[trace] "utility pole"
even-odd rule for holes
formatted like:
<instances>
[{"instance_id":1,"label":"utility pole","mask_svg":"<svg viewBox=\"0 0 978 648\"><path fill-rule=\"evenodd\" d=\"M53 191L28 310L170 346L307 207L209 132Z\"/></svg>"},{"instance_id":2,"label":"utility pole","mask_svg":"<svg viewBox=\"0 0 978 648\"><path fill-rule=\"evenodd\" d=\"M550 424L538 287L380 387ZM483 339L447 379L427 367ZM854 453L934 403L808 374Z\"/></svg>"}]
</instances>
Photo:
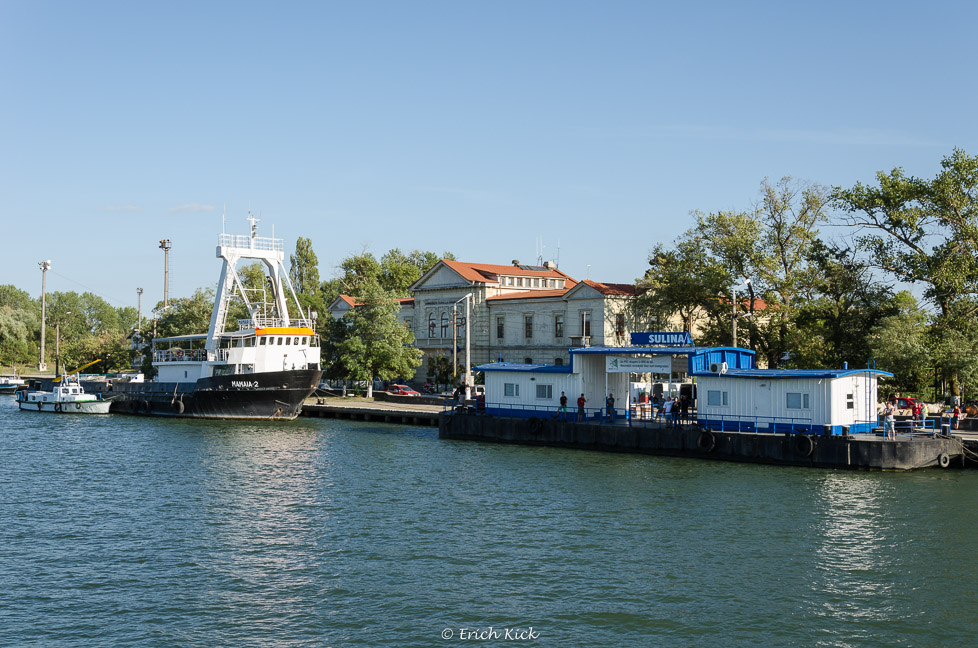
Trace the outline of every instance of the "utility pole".
<instances>
[{"instance_id":1,"label":"utility pole","mask_svg":"<svg viewBox=\"0 0 978 648\"><path fill-rule=\"evenodd\" d=\"M38 263L42 273L42 314L41 323L40 346L40 356L38 366L38 371L46 371L45 352L45 339L46 331L45 327L46 313L46 287L45 283L46 277L46 271L51 268L51 261L47 260Z\"/></svg>"},{"instance_id":2,"label":"utility pole","mask_svg":"<svg viewBox=\"0 0 978 648\"><path fill-rule=\"evenodd\" d=\"M143 293L143 289L139 286L136 290L138 298L137 315L137 331L141 332L141 297Z\"/></svg>"},{"instance_id":3,"label":"utility pole","mask_svg":"<svg viewBox=\"0 0 978 648\"><path fill-rule=\"evenodd\" d=\"M736 296L738 288L742 288L746 289L750 283L750 279L746 279L744 283L740 286L734 286L732 289L732 345L734 348L738 348L737 341L737 321L739 316L738 311L737 297Z\"/></svg>"},{"instance_id":4,"label":"utility pole","mask_svg":"<svg viewBox=\"0 0 978 648\"><path fill-rule=\"evenodd\" d=\"M168 239L160 240L160 247L164 252L164 309L168 308L168 253L171 248L171 241Z\"/></svg>"}]
</instances>

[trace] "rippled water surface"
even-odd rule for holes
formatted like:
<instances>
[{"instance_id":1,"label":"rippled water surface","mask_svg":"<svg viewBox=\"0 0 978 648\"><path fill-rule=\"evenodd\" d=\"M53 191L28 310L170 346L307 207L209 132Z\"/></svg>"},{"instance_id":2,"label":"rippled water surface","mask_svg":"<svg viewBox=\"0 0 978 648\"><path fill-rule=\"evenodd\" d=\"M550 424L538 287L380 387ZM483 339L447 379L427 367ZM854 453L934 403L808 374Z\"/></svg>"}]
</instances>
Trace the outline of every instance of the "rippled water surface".
<instances>
[{"instance_id":1,"label":"rippled water surface","mask_svg":"<svg viewBox=\"0 0 978 648\"><path fill-rule=\"evenodd\" d=\"M432 429L306 418L290 423L216 423L114 416L80 417L18 412L9 396L0 399L0 646L435 646L474 645L579 646L974 646L977 633L976 557L978 472L944 471L893 474L794 469L439 440Z\"/></svg>"}]
</instances>

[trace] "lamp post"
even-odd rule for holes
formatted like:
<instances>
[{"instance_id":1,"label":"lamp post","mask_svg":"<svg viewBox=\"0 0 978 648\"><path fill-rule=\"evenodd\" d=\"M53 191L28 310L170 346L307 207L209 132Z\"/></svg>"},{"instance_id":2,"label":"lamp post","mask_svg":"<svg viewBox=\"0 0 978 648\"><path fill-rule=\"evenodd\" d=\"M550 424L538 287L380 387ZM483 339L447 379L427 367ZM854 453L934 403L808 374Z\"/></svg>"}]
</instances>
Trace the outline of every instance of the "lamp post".
<instances>
[{"instance_id":1,"label":"lamp post","mask_svg":"<svg viewBox=\"0 0 978 648\"><path fill-rule=\"evenodd\" d=\"M143 293L143 289L139 286L136 290L138 298L137 313L137 331L141 331L141 297Z\"/></svg>"},{"instance_id":2,"label":"lamp post","mask_svg":"<svg viewBox=\"0 0 978 648\"><path fill-rule=\"evenodd\" d=\"M170 239L162 239L159 246L164 252L164 311L168 306L168 253L172 246Z\"/></svg>"},{"instance_id":3,"label":"lamp post","mask_svg":"<svg viewBox=\"0 0 978 648\"><path fill-rule=\"evenodd\" d=\"M738 289L745 289L750 283L750 279L746 279L744 283L738 286L733 286L732 291L733 296L732 303L732 345L734 348L738 348L737 337L737 321L740 314L738 314L737 301L736 295Z\"/></svg>"},{"instance_id":4,"label":"lamp post","mask_svg":"<svg viewBox=\"0 0 978 648\"><path fill-rule=\"evenodd\" d=\"M45 352L45 342L46 330L45 326L46 316L46 288L45 283L47 270L51 269L51 261L47 260L38 263L42 273L42 314L41 323L40 346L40 356L38 366L38 371L46 371Z\"/></svg>"},{"instance_id":5,"label":"lamp post","mask_svg":"<svg viewBox=\"0 0 978 648\"><path fill-rule=\"evenodd\" d=\"M456 358L457 350L456 332L457 318L457 304L465 300L465 373L464 377L465 391L465 399L470 398L471 377L470 368L470 309L469 300L473 297L473 293L469 293L453 303L453 383L457 375L457 362Z\"/></svg>"}]
</instances>

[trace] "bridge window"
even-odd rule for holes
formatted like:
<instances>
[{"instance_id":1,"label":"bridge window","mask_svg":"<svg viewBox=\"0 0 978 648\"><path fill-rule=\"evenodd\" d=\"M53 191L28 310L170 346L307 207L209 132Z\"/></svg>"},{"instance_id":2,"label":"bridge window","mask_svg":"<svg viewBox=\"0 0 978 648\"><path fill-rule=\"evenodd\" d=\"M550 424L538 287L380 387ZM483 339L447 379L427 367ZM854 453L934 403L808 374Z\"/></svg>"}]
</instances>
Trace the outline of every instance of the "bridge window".
<instances>
[{"instance_id":1,"label":"bridge window","mask_svg":"<svg viewBox=\"0 0 978 648\"><path fill-rule=\"evenodd\" d=\"M790 392L786 394L786 407L789 409L810 409L809 394L805 393L792 393Z\"/></svg>"}]
</instances>

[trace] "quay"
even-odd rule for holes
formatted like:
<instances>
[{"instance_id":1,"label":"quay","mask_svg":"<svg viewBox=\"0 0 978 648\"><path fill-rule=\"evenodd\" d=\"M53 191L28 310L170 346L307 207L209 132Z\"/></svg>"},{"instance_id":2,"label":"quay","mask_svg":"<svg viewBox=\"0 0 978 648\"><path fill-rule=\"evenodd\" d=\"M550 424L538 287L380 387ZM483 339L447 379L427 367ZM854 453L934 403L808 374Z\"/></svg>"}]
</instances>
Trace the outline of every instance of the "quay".
<instances>
[{"instance_id":1,"label":"quay","mask_svg":"<svg viewBox=\"0 0 978 648\"><path fill-rule=\"evenodd\" d=\"M892 441L871 433L845 434L794 432L720 431L689 423L673 427L666 423L632 426L626 423L574 422L547 417L506 417L489 414L443 413L439 420L439 438L506 443L616 452L809 467L902 471L932 467L977 467L975 448L965 446L975 443L953 436L900 432Z\"/></svg>"},{"instance_id":2,"label":"quay","mask_svg":"<svg viewBox=\"0 0 978 648\"><path fill-rule=\"evenodd\" d=\"M439 422L439 415L444 409L443 405L420 402L406 402L407 398L400 399L396 402L386 401L371 401L358 398L326 397L313 397L304 402L300 416L306 416L345 419L435 427Z\"/></svg>"}]
</instances>

